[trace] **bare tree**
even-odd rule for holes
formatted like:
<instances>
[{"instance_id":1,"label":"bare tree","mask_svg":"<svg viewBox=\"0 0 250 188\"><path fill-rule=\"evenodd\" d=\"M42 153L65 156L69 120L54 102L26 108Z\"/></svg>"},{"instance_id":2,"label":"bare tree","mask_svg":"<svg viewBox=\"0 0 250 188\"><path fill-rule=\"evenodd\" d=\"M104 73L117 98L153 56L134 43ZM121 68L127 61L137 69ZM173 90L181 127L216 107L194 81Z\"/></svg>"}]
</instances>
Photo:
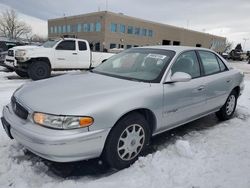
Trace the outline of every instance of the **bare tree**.
<instances>
[{"instance_id":1,"label":"bare tree","mask_svg":"<svg viewBox=\"0 0 250 188\"><path fill-rule=\"evenodd\" d=\"M28 36L26 35L31 34L31 27L29 26L24 22L19 20L18 17L17 12L16 14L15 10L5 10L0 16L0 34L1 34L6 37L12 39L17 39L23 36Z\"/></svg>"},{"instance_id":2,"label":"bare tree","mask_svg":"<svg viewBox=\"0 0 250 188\"><path fill-rule=\"evenodd\" d=\"M229 41L229 40L226 40L225 51L226 52L230 51L232 48L233 44L234 43Z\"/></svg>"}]
</instances>

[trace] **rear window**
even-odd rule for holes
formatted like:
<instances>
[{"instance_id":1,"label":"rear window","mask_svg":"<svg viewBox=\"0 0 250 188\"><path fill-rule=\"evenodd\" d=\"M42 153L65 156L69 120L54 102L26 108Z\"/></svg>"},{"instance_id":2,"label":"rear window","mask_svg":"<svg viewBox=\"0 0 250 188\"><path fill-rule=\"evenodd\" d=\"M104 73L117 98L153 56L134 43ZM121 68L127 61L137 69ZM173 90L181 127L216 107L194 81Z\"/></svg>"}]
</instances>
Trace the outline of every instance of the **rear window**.
<instances>
[{"instance_id":1,"label":"rear window","mask_svg":"<svg viewBox=\"0 0 250 188\"><path fill-rule=\"evenodd\" d=\"M87 46L85 42L81 41L78 41L79 49L80 51L84 51L87 50Z\"/></svg>"}]
</instances>

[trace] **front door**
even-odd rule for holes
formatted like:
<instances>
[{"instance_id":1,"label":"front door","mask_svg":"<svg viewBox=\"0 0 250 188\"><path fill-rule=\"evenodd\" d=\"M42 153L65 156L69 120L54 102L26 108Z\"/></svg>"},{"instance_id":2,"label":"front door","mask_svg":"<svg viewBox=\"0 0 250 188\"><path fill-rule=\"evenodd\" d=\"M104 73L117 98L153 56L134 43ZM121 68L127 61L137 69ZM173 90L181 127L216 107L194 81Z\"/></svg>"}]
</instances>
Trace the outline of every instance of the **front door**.
<instances>
[{"instance_id":1,"label":"front door","mask_svg":"<svg viewBox=\"0 0 250 188\"><path fill-rule=\"evenodd\" d=\"M206 105L206 98L205 93L206 87L203 79L201 76L201 72L200 65L197 58L195 51L188 51L181 54L171 68L171 75L177 72L183 72L188 74L193 78L187 82L180 82L164 84L164 106L163 117L164 125L169 127L169 128L185 122L193 118L197 117L204 112L204 105Z\"/></svg>"},{"instance_id":2,"label":"front door","mask_svg":"<svg viewBox=\"0 0 250 188\"><path fill-rule=\"evenodd\" d=\"M55 63L56 61L54 68L61 69L70 69L77 68L76 66L78 63L78 55L76 47L76 42L73 40L62 40L57 46L55 50Z\"/></svg>"}]
</instances>

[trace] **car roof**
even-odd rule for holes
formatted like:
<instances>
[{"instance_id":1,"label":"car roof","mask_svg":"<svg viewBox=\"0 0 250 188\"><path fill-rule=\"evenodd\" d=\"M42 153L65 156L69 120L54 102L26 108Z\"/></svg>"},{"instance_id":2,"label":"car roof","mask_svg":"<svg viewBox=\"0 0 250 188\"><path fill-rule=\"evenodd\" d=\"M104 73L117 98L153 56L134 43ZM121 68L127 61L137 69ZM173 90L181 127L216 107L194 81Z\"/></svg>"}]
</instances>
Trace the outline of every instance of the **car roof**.
<instances>
[{"instance_id":1,"label":"car roof","mask_svg":"<svg viewBox=\"0 0 250 188\"><path fill-rule=\"evenodd\" d=\"M151 46L137 47L140 48L144 49L147 48L156 49L171 50L177 52L177 53L188 50L204 50L213 52L215 51L210 50L210 49L198 47L182 46L165 45L158 45L156 46Z\"/></svg>"}]
</instances>

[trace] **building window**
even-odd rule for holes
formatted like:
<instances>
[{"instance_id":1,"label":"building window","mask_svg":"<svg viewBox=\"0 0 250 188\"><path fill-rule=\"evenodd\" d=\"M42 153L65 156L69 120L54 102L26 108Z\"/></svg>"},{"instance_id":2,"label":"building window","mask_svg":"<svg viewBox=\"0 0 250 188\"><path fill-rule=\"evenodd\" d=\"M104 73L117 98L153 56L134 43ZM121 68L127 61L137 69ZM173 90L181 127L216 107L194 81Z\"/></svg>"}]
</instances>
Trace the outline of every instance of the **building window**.
<instances>
[{"instance_id":1,"label":"building window","mask_svg":"<svg viewBox=\"0 0 250 188\"><path fill-rule=\"evenodd\" d=\"M151 37L153 36L153 31L152 30L148 30L148 36Z\"/></svg>"},{"instance_id":2,"label":"building window","mask_svg":"<svg viewBox=\"0 0 250 188\"><path fill-rule=\"evenodd\" d=\"M135 33L133 34L137 35L140 35L140 28L135 28Z\"/></svg>"},{"instance_id":3,"label":"building window","mask_svg":"<svg viewBox=\"0 0 250 188\"><path fill-rule=\"evenodd\" d=\"M50 28L50 33L53 33L54 29L52 25Z\"/></svg>"},{"instance_id":4,"label":"building window","mask_svg":"<svg viewBox=\"0 0 250 188\"><path fill-rule=\"evenodd\" d=\"M69 25L67 25L67 32L68 34L71 30L71 26Z\"/></svg>"},{"instance_id":5,"label":"building window","mask_svg":"<svg viewBox=\"0 0 250 188\"><path fill-rule=\"evenodd\" d=\"M77 30L77 25L71 25L70 28L71 26L70 30L71 28L71 32L76 32Z\"/></svg>"},{"instance_id":6,"label":"building window","mask_svg":"<svg viewBox=\"0 0 250 188\"><path fill-rule=\"evenodd\" d=\"M101 23L99 22L98 21L95 25L95 30L96 32L100 32L101 30Z\"/></svg>"},{"instance_id":7,"label":"building window","mask_svg":"<svg viewBox=\"0 0 250 188\"><path fill-rule=\"evenodd\" d=\"M95 26L94 23L90 23L90 32L94 32L95 28L93 27Z\"/></svg>"},{"instance_id":8,"label":"building window","mask_svg":"<svg viewBox=\"0 0 250 188\"><path fill-rule=\"evenodd\" d=\"M162 43L162 45L171 45L171 41L169 40L163 40Z\"/></svg>"},{"instance_id":9,"label":"building window","mask_svg":"<svg viewBox=\"0 0 250 188\"><path fill-rule=\"evenodd\" d=\"M62 33L62 27L60 26L58 26L58 33Z\"/></svg>"},{"instance_id":10,"label":"building window","mask_svg":"<svg viewBox=\"0 0 250 188\"><path fill-rule=\"evenodd\" d=\"M132 26L128 26L127 33L129 34L133 34L133 27Z\"/></svg>"},{"instance_id":11,"label":"building window","mask_svg":"<svg viewBox=\"0 0 250 188\"><path fill-rule=\"evenodd\" d=\"M110 45L110 49L116 48L116 44L112 43Z\"/></svg>"},{"instance_id":12,"label":"building window","mask_svg":"<svg viewBox=\"0 0 250 188\"><path fill-rule=\"evenodd\" d=\"M57 26L54 26L54 33L57 33Z\"/></svg>"},{"instance_id":13,"label":"building window","mask_svg":"<svg viewBox=\"0 0 250 188\"><path fill-rule=\"evenodd\" d=\"M113 23L111 23L110 27L110 31L113 32L117 32L117 24Z\"/></svg>"},{"instance_id":14,"label":"building window","mask_svg":"<svg viewBox=\"0 0 250 188\"><path fill-rule=\"evenodd\" d=\"M128 45L127 44L126 49L132 48L132 45Z\"/></svg>"},{"instance_id":15,"label":"building window","mask_svg":"<svg viewBox=\"0 0 250 188\"><path fill-rule=\"evenodd\" d=\"M83 27L84 32L89 32L90 30L90 24L84 24Z\"/></svg>"},{"instance_id":16,"label":"building window","mask_svg":"<svg viewBox=\"0 0 250 188\"><path fill-rule=\"evenodd\" d=\"M173 41L173 45L175 45L179 46L180 45L180 41Z\"/></svg>"},{"instance_id":17,"label":"building window","mask_svg":"<svg viewBox=\"0 0 250 188\"><path fill-rule=\"evenodd\" d=\"M147 36L147 29L142 29L141 32L142 37L143 36Z\"/></svg>"},{"instance_id":18,"label":"building window","mask_svg":"<svg viewBox=\"0 0 250 188\"><path fill-rule=\"evenodd\" d=\"M81 24L77 24L77 32L81 32L81 29L82 25Z\"/></svg>"},{"instance_id":19,"label":"building window","mask_svg":"<svg viewBox=\"0 0 250 188\"><path fill-rule=\"evenodd\" d=\"M196 47L202 47L202 45L200 44L196 44Z\"/></svg>"},{"instance_id":20,"label":"building window","mask_svg":"<svg viewBox=\"0 0 250 188\"><path fill-rule=\"evenodd\" d=\"M63 25L63 33L66 33L66 25Z\"/></svg>"},{"instance_id":21,"label":"building window","mask_svg":"<svg viewBox=\"0 0 250 188\"><path fill-rule=\"evenodd\" d=\"M100 42L99 42L95 44L95 51L100 51Z\"/></svg>"},{"instance_id":22,"label":"building window","mask_svg":"<svg viewBox=\"0 0 250 188\"><path fill-rule=\"evenodd\" d=\"M121 33L125 33L125 25L121 24L120 25L120 31Z\"/></svg>"}]
</instances>

